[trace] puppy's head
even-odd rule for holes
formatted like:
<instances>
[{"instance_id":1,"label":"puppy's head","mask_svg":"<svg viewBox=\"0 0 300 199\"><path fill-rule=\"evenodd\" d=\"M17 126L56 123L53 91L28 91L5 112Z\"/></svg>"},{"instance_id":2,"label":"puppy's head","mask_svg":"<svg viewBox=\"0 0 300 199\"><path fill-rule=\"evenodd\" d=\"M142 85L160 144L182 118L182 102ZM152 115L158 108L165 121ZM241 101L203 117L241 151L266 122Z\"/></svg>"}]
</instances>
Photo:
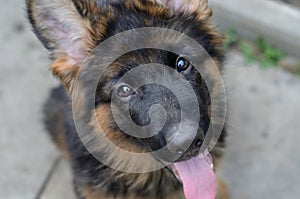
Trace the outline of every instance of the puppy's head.
<instances>
[{"instance_id":1,"label":"puppy's head","mask_svg":"<svg viewBox=\"0 0 300 199\"><path fill-rule=\"evenodd\" d=\"M184 56L191 48L187 43L167 38L158 40L171 48L178 49L178 53L160 49L146 48L128 52L116 58L103 72L97 84L94 102L95 112L95 119L91 110L82 115L88 118L83 120L95 131L105 135L115 145L124 150L137 153L150 152L164 149L156 158L166 162L174 161L172 154L176 154L178 162L187 161L198 154L211 122L210 115L211 94L202 76L188 58ZM103 55L97 53L96 47L110 37L128 30L150 27L164 28L177 31L186 35L194 40L205 49L219 67L222 60L222 53L219 49L223 39L215 31L210 22L211 11L207 8L206 1L155 0L96 1L90 0L27 0L27 4L30 21L37 36L51 53L51 57L54 61L51 67L52 71L60 80L70 94L74 93L74 85L86 56L90 56L93 67L85 67L83 72L87 80L81 84L87 85L101 69ZM161 84L155 83L149 83L139 86L133 82L144 82L166 78L173 78L173 85L176 85L176 79L184 79L188 85L181 88L185 90L189 85L197 101L197 106L187 114L182 109L182 104L191 104L189 94L180 101L171 89ZM153 63L167 66L169 70L160 70L159 67L154 67L143 74L138 73L134 79L130 78L125 81L122 77L139 66L145 64L150 67ZM199 118L196 133L191 133L193 116L199 114ZM135 132L126 132L121 126L129 127L133 125L144 127ZM125 157L120 157L116 154L104 155L114 161L122 161ZM111 48L116 49L129 45L127 41L121 41ZM82 111L83 105L79 103L72 107L76 113ZM105 151L105 145L94 145L95 150ZM145 43L158 42L145 38ZM114 112L118 115L120 121L115 121ZM190 115L183 118L182 115ZM82 99L86 98L84 93ZM160 120L165 121L160 124Z\"/></svg>"}]
</instances>

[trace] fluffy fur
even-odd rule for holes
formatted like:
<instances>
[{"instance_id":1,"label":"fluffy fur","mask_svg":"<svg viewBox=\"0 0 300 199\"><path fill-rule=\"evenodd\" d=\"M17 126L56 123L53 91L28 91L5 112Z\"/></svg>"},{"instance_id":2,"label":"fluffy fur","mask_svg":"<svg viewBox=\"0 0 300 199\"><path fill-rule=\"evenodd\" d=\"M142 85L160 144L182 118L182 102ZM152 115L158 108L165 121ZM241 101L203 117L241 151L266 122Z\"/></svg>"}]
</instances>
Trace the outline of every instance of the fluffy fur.
<instances>
[{"instance_id":1,"label":"fluffy fur","mask_svg":"<svg viewBox=\"0 0 300 199\"><path fill-rule=\"evenodd\" d=\"M95 101L96 115L91 115L90 110L86 110L83 105L79 103L74 106L75 110L71 109L70 100L76 78L80 67L85 57L99 44L106 39L118 33L135 28L148 27L158 27L176 30L189 36L201 44L215 61L220 69L223 59L223 55L221 50L222 38L215 30L214 26L210 23L211 10L207 8L207 2L191 0L185 2L178 0L171 1L159 0L96 0L26 0L29 20L36 35L49 51L53 61L51 65L52 73L61 80L62 86L53 90L45 106L45 119L47 128L56 144L66 158L70 160L74 176L74 185L78 199L90 199L113 198L128 199L132 198L139 199L183 199L182 184L177 180L169 169L165 168L152 172L140 174L135 174L118 171L110 168L96 160L86 149L81 142L76 131L71 111L81 112L84 117L83 122L87 124L90 132L102 132L118 147L134 152L147 152L163 146L163 136L150 139L136 139L122 132L115 124L110 110L110 93L115 81L125 72L140 64L151 63L160 63L173 67L178 55L153 49L146 49L129 53L119 58L108 68L98 86ZM207 128L209 115L209 95L206 86L201 80L201 75L194 70L188 78L193 81L193 88L198 92L197 97L202 102L200 110L204 112L201 125L203 132ZM224 143L225 130L213 152L214 160L216 165L221 156ZM123 159L117 154L104 154L101 146L94 146L97 153L102 153L109 159L123 163ZM218 198L224 199L228 197L225 185L219 180ZM136 122L144 125L147 119L136 115ZM97 68L92 68L87 74L97 74ZM160 97L158 96L148 101L154 101ZM152 88L164 93L160 88ZM82 102L87 97L82 94ZM134 167L134 162L131 163L128 167ZM133 64L127 60L136 60ZM139 106L136 110L143 111Z\"/></svg>"}]
</instances>

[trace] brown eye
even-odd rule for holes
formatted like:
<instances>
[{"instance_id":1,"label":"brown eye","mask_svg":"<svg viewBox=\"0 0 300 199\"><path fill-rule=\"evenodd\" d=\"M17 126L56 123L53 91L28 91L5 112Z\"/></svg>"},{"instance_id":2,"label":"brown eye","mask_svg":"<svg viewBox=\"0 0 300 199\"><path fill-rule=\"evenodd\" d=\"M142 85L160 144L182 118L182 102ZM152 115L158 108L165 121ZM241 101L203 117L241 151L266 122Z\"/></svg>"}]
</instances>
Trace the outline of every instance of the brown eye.
<instances>
[{"instance_id":1,"label":"brown eye","mask_svg":"<svg viewBox=\"0 0 300 199\"><path fill-rule=\"evenodd\" d=\"M176 68L178 72L183 72L189 69L190 68L190 64L186 59L182 57L178 57L176 63Z\"/></svg>"},{"instance_id":2,"label":"brown eye","mask_svg":"<svg viewBox=\"0 0 300 199\"><path fill-rule=\"evenodd\" d=\"M126 85L122 85L118 87L117 91L117 95L120 97L125 98L131 96L134 92L134 90L130 87Z\"/></svg>"}]
</instances>

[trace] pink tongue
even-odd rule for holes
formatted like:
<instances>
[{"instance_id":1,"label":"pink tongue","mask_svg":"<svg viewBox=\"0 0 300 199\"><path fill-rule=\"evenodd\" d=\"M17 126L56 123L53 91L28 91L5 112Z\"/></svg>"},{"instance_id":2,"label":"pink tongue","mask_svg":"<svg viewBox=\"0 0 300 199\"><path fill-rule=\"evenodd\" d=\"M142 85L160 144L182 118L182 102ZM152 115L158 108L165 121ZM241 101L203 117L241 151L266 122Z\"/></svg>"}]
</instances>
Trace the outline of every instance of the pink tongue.
<instances>
[{"instance_id":1,"label":"pink tongue","mask_svg":"<svg viewBox=\"0 0 300 199\"><path fill-rule=\"evenodd\" d=\"M183 183L184 191L186 199L214 199L216 194L216 177L210 165L209 161L207 161L208 157L196 157L186 161L175 163L173 163Z\"/></svg>"}]
</instances>

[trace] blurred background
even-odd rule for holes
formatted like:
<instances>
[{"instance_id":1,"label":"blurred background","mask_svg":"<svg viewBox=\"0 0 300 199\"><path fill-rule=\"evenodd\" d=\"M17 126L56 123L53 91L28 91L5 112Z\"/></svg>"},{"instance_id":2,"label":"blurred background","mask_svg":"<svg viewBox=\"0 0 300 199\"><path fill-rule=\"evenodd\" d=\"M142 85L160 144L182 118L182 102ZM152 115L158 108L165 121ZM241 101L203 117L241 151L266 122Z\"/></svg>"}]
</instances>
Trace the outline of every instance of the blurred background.
<instances>
[{"instance_id":1,"label":"blurred background","mask_svg":"<svg viewBox=\"0 0 300 199\"><path fill-rule=\"evenodd\" d=\"M224 178L228 185L232 199L296 199L300 198L300 76L300 0L228 0L224 1L214 0L209 0L210 4L214 11L214 21L218 25L218 29L226 35L224 46L226 54L224 77L228 93L228 131L227 148L223 164L219 173ZM0 199L74 199L69 164L62 160L47 136L42 121L41 109L51 87L57 85L58 81L53 78L49 70L49 62L46 50L41 46L31 31L25 17L24 4L23 0L2 1L0 9L0 111Z\"/></svg>"}]
</instances>

